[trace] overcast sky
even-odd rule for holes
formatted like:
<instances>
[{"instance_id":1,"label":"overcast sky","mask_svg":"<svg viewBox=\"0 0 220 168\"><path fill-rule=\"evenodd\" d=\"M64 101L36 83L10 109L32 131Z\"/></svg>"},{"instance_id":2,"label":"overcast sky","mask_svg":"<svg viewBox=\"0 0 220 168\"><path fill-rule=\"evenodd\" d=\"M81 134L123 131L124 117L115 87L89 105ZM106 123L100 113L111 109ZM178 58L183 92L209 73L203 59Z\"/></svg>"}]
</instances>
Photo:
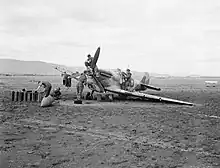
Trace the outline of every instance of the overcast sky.
<instances>
[{"instance_id":1,"label":"overcast sky","mask_svg":"<svg viewBox=\"0 0 220 168\"><path fill-rule=\"evenodd\" d=\"M62 64L70 66L84 66L84 62L88 53L94 54L97 48L101 46L101 51L98 63L98 66L102 68L115 68L119 67L123 69L129 67L133 70L154 72L161 73L168 73L172 75L187 75L191 74L210 75L220 75L220 0L0 0L0 58L11 58L25 60L38 60Z\"/></svg>"}]
</instances>

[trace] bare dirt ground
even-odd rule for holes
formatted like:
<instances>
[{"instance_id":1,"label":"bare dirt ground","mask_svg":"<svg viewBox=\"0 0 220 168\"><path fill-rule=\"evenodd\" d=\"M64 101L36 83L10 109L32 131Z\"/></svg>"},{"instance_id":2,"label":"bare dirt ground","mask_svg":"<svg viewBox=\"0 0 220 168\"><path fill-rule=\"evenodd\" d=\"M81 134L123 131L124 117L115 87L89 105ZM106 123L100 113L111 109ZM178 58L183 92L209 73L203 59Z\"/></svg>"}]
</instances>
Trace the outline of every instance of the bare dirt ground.
<instances>
[{"instance_id":1,"label":"bare dirt ground","mask_svg":"<svg viewBox=\"0 0 220 168\"><path fill-rule=\"evenodd\" d=\"M175 168L179 167L190 168L197 168L220 167L220 116L219 112L220 108L220 94L219 90L220 86L213 88L205 88L203 79L156 79L152 80L152 84L161 87L163 91L159 92L148 92L172 98L193 102L197 105L192 107L188 106L175 105L160 103L129 101L111 102L106 102L84 101L82 106L73 104L74 83L72 89L62 92L63 95L61 100L55 102L52 107L45 108L41 108L38 103L11 102L5 91L24 88L33 89L37 87L33 81L40 79L46 79L46 77L0 77L1 102L0 109L0 168L39 167L39 168L50 167L60 168L89 167L99 168L116 167L132 168L139 167L159 168L166 167ZM49 77L54 86L58 86L62 79L55 77Z\"/></svg>"}]
</instances>

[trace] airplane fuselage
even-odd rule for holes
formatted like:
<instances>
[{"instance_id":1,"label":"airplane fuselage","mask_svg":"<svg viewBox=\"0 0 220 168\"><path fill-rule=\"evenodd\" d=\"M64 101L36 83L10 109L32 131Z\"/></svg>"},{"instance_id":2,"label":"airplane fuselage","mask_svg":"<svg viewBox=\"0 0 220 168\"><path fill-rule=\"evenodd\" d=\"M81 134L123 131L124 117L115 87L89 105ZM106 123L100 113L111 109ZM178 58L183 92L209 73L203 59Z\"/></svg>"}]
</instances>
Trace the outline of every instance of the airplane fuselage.
<instances>
[{"instance_id":1,"label":"airplane fuselage","mask_svg":"<svg viewBox=\"0 0 220 168\"><path fill-rule=\"evenodd\" d=\"M121 88L122 84L122 77L120 71L117 70L113 71L108 71L100 69L98 70L99 74L100 75L96 76L96 77L101 84L105 89L112 88ZM101 92L101 91L97 85L96 81L95 80L92 76L89 76L87 82L90 89L97 92ZM130 85L129 90L133 90L135 89L137 91L143 91L147 89L144 87L139 86L139 82L136 80L132 78L131 81L131 87Z\"/></svg>"}]
</instances>

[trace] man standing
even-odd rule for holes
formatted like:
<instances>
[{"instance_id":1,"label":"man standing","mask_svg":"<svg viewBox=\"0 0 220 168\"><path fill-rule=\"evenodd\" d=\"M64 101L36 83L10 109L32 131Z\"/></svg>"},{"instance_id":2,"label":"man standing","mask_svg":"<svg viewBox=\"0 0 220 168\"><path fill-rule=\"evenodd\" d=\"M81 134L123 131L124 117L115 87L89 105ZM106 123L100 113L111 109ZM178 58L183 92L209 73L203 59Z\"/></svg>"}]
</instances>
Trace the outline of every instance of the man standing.
<instances>
[{"instance_id":1,"label":"man standing","mask_svg":"<svg viewBox=\"0 0 220 168\"><path fill-rule=\"evenodd\" d=\"M120 78L119 77L119 82L121 89L123 89L124 91L125 87L125 74L126 76L125 72L121 71L121 69L117 68L117 70L116 70Z\"/></svg>"},{"instance_id":2,"label":"man standing","mask_svg":"<svg viewBox=\"0 0 220 168\"><path fill-rule=\"evenodd\" d=\"M67 87L71 87L71 80L72 80L70 75L68 75L67 82L66 88Z\"/></svg>"},{"instance_id":3,"label":"man standing","mask_svg":"<svg viewBox=\"0 0 220 168\"><path fill-rule=\"evenodd\" d=\"M82 97L82 95L84 88L85 83L86 85L87 79L86 75L87 71L83 71L85 72L81 73L77 84L76 86L77 88L77 98L79 101Z\"/></svg>"},{"instance_id":4,"label":"man standing","mask_svg":"<svg viewBox=\"0 0 220 168\"><path fill-rule=\"evenodd\" d=\"M38 88L35 90L37 91L41 88L39 87L44 87L44 97L48 97L50 94L50 90L51 92L52 87L51 83L46 81L38 81Z\"/></svg>"},{"instance_id":5,"label":"man standing","mask_svg":"<svg viewBox=\"0 0 220 168\"><path fill-rule=\"evenodd\" d=\"M125 78L125 82L126 90L130 85L131 87L131 80L132 72L131 74L130 69L127 69L126 71Z\"/></svg>"},{"instance_id":6,"label":"man standing","mask_svg":"<svg viewBox=\"0 0 220 168\"><path fill-rule=\"evenodd\" d=\"M68 82L69 78L70 75L65 72L62 74L63 78L63 85L67 87L69 86L69 80Z\"/></svg>"}]
</instances>

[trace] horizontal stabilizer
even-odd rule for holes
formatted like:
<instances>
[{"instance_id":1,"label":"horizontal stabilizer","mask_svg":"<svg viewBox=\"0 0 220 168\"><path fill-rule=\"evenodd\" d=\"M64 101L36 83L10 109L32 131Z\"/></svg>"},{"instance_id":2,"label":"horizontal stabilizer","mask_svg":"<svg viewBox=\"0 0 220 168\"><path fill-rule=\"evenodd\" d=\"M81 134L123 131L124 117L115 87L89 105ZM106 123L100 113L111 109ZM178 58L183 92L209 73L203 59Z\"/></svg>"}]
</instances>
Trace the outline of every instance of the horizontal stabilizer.
<instances>
[{"instance_id":1,"label":"horizontal stabilizer","mask_svg":"<svg viewBox=\"0 0 220 168\"><path fill-rule=\"evenodd\" d=\"M141 83L141 85L149 89L156 90L156 91L160 91L162 89L154 86L153 86Z\"/></svg>"},{"instance_id":2,"label":"horizontal stabilizer","mask_svg":"<svg viewBox=\"0 0 220 168\"><path fill-rule=\"evenodd\" d=\"M141 87L146 89L146 88L158 91L162 90L161 89L151 85L149 85L150 81L150 76L148 72L145 72L145 74L141 80L140 83Z\"/></svg>"}]
</instances>

